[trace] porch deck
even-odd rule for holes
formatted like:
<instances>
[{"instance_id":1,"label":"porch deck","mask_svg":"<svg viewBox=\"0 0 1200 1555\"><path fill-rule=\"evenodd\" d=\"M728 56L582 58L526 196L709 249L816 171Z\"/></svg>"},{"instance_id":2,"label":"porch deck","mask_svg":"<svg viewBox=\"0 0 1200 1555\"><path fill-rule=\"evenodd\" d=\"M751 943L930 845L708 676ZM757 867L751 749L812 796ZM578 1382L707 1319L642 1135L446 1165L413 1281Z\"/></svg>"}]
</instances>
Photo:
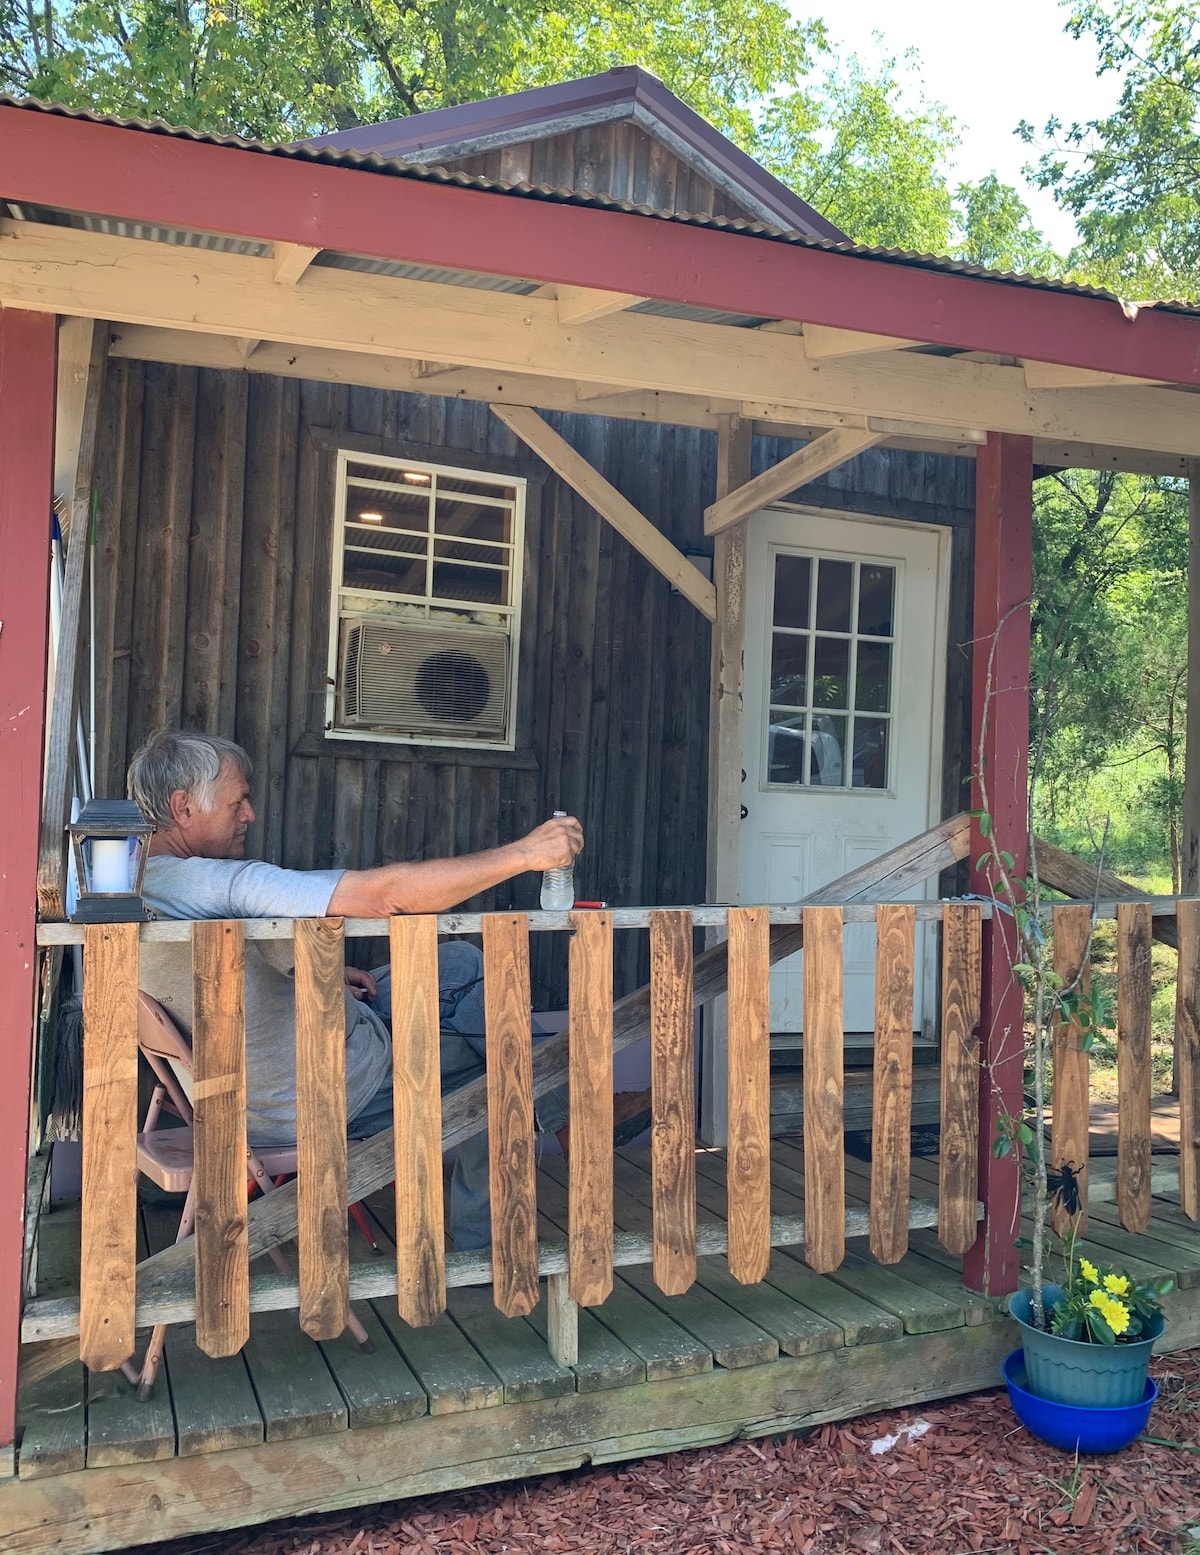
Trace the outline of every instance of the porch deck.
<instances>
[{"instance_id":1,"label":"porch deck","mask_svg":"<svg viewBox=\"0 0 1200 1555\"><path fill-rule=\"evenodd\" d=\"M412 1329L396 1316L394 1299L355 1303L376 1350L363 1355L349 1336L317 1345L302 1335L293 1312L255 1314L251 1340L242 1355L213 1361L196 1350L187 1326L172 1330L155 1398L141 1405L120 1373L86 1375L76 1364L22 1395L16 1478L0 1485L0 1549L70 1555L341 1506L361 1504L786 1430L993 1385L1014 1335L1000 1303L962 1290L959 1260L943 1252L932 1230L913 1230L904 1261L884 1269L858 1243L835 1274L821 1278L804 1265L802 1248L776 1249L764 1284L742 1287L730 1277L724 1258L702 1258L696 1287L682 1297L663 1297L646 1268L623 1269L606 1304L580 1316L578 1365L559 1366L545 1347L545 1300L528 1319L504 1319L486 1289L452 1289L448 1313L429 1329ZM1122 1232L1100 1161L1093 1166L1090 1241L1138 1273L1169 1272L1176 1279L1168 1336L1171 1349L1200 1344L1200 1238L1179 1207L1175 1161L1155 1156L1152 1224L1142 1236ZM68 1205L43 1222L40 1294L64 1293L77 1283L78 1214ZM627 1148L616 1162L617 1229L647 1230L652 1202L649 1151ZM773 1213L802 1213L803 1152L795 1138L773 1142ZM559 1240L566 1229L566 1177L561 1157L542 1158L537 1183L542 1236ZM725 1160L719 1151L696 1157L699 1217L721 1221L725 1205ZM867 1203L870 1165L846 1156L847 1209ZM144 1205L141 1224L150 1250L171 1238L171 1211ZM913 1160L913 1195L937 1197L937 1162ZM385 1255L391 1252L388 1195L369 1201Z\"/></svg>"}]
</instances>

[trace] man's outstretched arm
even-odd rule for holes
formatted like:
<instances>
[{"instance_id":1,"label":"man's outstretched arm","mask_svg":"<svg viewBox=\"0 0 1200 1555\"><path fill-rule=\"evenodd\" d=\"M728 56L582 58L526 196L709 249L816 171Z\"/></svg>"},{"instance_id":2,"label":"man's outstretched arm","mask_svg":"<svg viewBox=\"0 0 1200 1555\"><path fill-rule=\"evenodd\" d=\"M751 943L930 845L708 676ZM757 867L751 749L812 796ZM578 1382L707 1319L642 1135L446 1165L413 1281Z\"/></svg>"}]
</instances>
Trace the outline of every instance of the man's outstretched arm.
<instances>
[{"instance_id":1,"label":"man's outstretched arm","mask_svg":"<svg viewBox=\"0 0 1200 1555\"><path fill-rule=\"evenodd\" d=\"M574 817L563 816L548 821L523 838L497 848L456 858L390 864L367 870L345 871L335 888L327 909L328 915L371 918L444 911L519 874L568 866L583 846L582 828Z\"/></svg>"}]
</instances>

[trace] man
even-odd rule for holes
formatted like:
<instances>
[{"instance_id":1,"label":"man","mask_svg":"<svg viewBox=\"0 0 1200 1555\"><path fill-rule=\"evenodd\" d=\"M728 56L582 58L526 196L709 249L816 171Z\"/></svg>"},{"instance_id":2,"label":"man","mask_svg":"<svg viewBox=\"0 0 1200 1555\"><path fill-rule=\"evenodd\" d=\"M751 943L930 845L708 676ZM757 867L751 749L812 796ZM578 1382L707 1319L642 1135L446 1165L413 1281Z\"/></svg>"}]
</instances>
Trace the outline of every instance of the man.
<instances>
[{"instance_id":1,"label":"man","mask_svg":"<svg viewBox=\"0 0 1200 1555\"><path fill-rule=\"evenodd\" d=\"M442 911L519 874L569 865L583 847L583 830L574 816L555 817L516 842L459 858L388 864L365 870L290 871L245 857L247 830L256 817L250 799L251 764L246 753L232 742L194 733L166 732L155 735L135 754L128 772L129 795L156 825L145 870L143 898L160 916L180 919L343 916L373 918ZM247 1131L251 1145L290 1144L295 1138L295 1017L291 943L284 941L248 941L245 948ZM351 1137L365 1137L391 1126L390 976L346 969L346 1101ZM439 946L442 1087L452 1091L485 1073L482 957L474 945L459 940ZM486 1134L460 1145L451 1184L450 1228L457 1248L481 1248L491 1243ZM189 1032L192 1014L190 946L146 943L141 947L140 984ZM565 1095L557 1092L538 1100L538 1124L545 1132L566 1130Z\"/></svg>"}]
</instances>

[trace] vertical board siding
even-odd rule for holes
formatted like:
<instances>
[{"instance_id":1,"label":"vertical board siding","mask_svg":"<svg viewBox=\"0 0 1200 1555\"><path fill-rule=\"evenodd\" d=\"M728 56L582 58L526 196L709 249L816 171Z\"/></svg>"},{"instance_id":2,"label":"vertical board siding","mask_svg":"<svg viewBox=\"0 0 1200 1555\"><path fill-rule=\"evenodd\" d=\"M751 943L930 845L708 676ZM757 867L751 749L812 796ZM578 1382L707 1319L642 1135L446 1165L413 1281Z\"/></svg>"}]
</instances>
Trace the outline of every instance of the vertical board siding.
<instances>
[{"instance_id":1,"label":"vertical board siding","mask_svg":"<svg viewBox=\"0 0 1200 1555\"><path fill-rule=\"evenodd\" d=\"M1142 1232L1151 1217L1151 944L1152 914L1148 902L1117 903L1118 999L1117 1026L1118 1068L1118 1207L1120 1223L1127 1232Z\"/></svg>"},{"instance_id":2,"label":"vertical board siding","mask_svg":"<svg viewBox=\"0 0 1200 1555\"><path fill-rule=\"evenodd\" d=\"M845 1256L844 1077L843 1006L843 923L841 907L815 907L802 910L805 953L803 983L804 1053L803 1079L804 1107L805 1260L818 1273L826 1275L839 1267Z\"/></svg>"},{"instance_id":3,"label":"vertical board siding","mask_svg":"<svg viewBox=\"0 0 1200 1555\"><path fill-rule=\"evenodd\" d=\"M947 904L944 915L943 942L940 1159L939 1174L939 1239L947 1251L959 1256L974 1244L979 1231L976 1210L978 1185L980 1046L978 1028L980 1019L982 952L981 916L977 907Z\"/></svg>"},{"instance_id":4,"label":"vertical board siding","mask_svg":"<svg viewBox=\"0 0 1200 1555\"><path fill-rule=\"evenodd\" d=\"M83 1011L87 1042L84 1072L82 1116L83 1130L80 1322L80 1351L83 1364L93 1371L114 1370L133 1353L135 1341L136 1188L138 952L137 924L90 925L85 929Z\"/></svg>"},{"instance_id":5,"label":"vertical board siding","mask_svg":"<svg viewBox=\"0 0 1200 1555\"><path fill-rule=\"evenodd\" d=\"M1077 1235L1082 1238L1087 1228L1087 1175L1089 1144L1089 1055L1083 1048L1083 1023L1078 1009L1074 1008L1070 1020L1055 1022L1053 1040L1053 1127L1051 1164L1056 1168L1068 1163L1080 1180L1081 1210L1076 1226ZM1090 966L1085 964L1091 935L1091 907L1086 902L1053 908L1054 971L1062 980L1060 988L1077 992L1084 1000L1089 996L1091 981ZM1074 1219L1060 1202L1052 1210L1052 1226L1059 1235L1066 1235Z\"/></svg>"},{"instance_id":6,"label":"vertical board siding","mask_svg":"<svg viewBox=\"0 0 1200 1555\"><path fill-rule=\"evenodd\" d=\"M396 917L390 920L393 1027L393 1102L395 1166L395 1206L398 1309L401 1317L415 1328L430 1325L446 1307L440 1070L440 1045L436 918L426 916Z\"/></svg>"},{"instance_id":7,"label":"vertical board siding","mask_svg":"<svg viewBox=\"0 0 1200 1555\"><path fill-rule=\"evenodd\" d=\"M489 1167L491 1198L493 1284L495 1306L507 1317L525 1316L536 1306L539 1294L529 962L528 925L523 914L487 917L483 932Z\"/></svg>"},{"instance_id":8,"label":"vertical board siding","mask_svg":"<svg viewBox=\"0 0 1200 1555\"><path fill-rule=\"evenodd\" d=\"M345 1081L346 1023L342 918L300 919L295 922L295 1001L296 1025L298 1241L300 1260L300 1326L312 1339L333 1340L344 1330L349 1312L346 1103Z\"/></svg>"},{"instance_id":9,"label":"vertical board siding","mask_svg":"<svg viewBox=\"0 0 1200 1555\"><path fill-rule=\"evenodd\" d=\"M881 905L876 909L877 931L873 1121L870 1213L870 1250L882 1264L898 1263L908 1251L913 1064L913 1024L915 952L915 910L911 906Z\"/></svg>"},{"instance_id":10,"label":"vertical board siding","mask_svg":"<svg viewBox=\"0 0 1200 1555\"><path fill-rule=\"evenodd\" d=\"M569 1181L569 1289L571 1298L581 1306L599 1305L610 1295L613 1282L613 933L611 913L591 912L572 913L573 936L570 946L569 1104L570 1108Z\"/></svg>"},{"instance_id":11,"label":"vertical board siding","mask_svg":"<svg viewBox=\"0 0 1200 1555\"><path fill-rule=\"evenodd\" d=\"M666 1295L679 1295L689 1289L696 1276L695 1106L692 915L685 911L653 912L650 927L650 979L652 1114L653 1271L655 1283Z\"/></svg>"},{"instance_id":12,"label":"vertical board siding","mask_svg":"<svg viewBox=\"0 0 1200 1555\"><path fill-rule=\"evenodd\" d=\"M210 1357L236 1354L248 1340L250 1331L245 1102L244 934L242 922L210 920L193 927L193 1011L195 1228L196 1248L196 1344Z\"/></svg>"}]
</instances>

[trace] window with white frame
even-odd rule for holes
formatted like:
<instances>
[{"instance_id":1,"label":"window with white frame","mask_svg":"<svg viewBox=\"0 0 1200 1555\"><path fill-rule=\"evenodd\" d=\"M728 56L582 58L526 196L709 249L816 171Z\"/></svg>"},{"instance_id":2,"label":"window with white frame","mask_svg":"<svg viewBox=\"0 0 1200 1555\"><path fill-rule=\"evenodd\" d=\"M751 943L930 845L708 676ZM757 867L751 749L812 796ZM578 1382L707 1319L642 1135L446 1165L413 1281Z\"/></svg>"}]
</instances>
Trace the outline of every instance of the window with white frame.
<instances>
[{"instance_id":1,"label":"window with white frame","mask_svg":"<svg viewBox=\"0 0 1200 1555\"><path fill-rule=\"evenodd\" d=\"M328 737L512 749L514 741L526 481L516 477L343 450L338 452L326 728Z\"/></svg>"}]
</instances>

